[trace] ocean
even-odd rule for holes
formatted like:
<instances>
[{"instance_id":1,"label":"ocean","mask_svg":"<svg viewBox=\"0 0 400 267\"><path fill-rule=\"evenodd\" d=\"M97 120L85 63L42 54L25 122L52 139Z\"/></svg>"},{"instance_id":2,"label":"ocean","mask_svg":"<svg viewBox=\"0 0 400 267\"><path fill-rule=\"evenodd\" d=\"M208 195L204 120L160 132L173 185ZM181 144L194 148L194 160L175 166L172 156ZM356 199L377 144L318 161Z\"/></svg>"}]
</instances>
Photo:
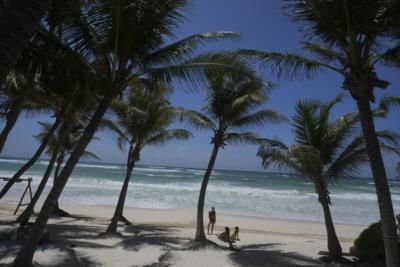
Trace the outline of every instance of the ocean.
<instances>
[{"instance_id":1,"label":"ocean","mask_svg":"<svg viewBox=\"0 0 400 267\"><path fill-rule=\"evenodd\" d=\"M218 212L227 214L260 217L317 221L323 222L323 213L312 184L307 179L286 174L277 173L215 170L212 175L207 190L205 207L207 211L213 205ZM134 169L126 201L126 207L157 209L196 209L199 190L203 176L204 170L192 168L187 168L152 166L139 166ZM125 174L125 167L121 164L87 163L79 163L68 182L60 199L61 204L76 204L112 206L116 204ZM330 186L333 220L338 223L361 224L367 225L378 220L379 216L373 180L366 178L355 178L338 181ZM15 172L25 161L21 159L0 159L0 177L11 177ZM23 177L33 177L33 191L37 187L49 161L41 160L30 169ZM390 180L392 199L396 213L400 213L400 181ZM11 189L6 198L18 200L26 187L26 183L19 183ZM5 184L0 180L0 188ZM48 184L52 184L51 178ZM45 191L46 195L49 187Z\"/></svg>"}]
</instances>

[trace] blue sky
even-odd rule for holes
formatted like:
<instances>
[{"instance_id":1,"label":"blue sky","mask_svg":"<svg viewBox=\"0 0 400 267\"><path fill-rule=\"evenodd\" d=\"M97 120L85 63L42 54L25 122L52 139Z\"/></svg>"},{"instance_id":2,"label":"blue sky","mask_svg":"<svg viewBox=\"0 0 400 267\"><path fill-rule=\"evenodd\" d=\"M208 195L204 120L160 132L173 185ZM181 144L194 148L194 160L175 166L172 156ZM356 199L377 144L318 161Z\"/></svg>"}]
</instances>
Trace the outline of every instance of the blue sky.
<instances>
[{"instance_id":1,"label":"blue sky","mask_svg":"<svg viewBox=\"0 0 400 267\"><path fill-rule=\"evenodd\" d=\"M208 46L208 49L223 49L250 48L268 51L298 51L301 35L298 31L296 25L281 13L280 6L281 1L275 0L199 0L191 2L187 14L187 20L177 32L177 37L182 38L190 34L214 31L234 31L242 33L239 41L224 41ZM271 94L270 100L265 106L269 108L277 110L289 117L293 114L295 104L297 100L307 98L311 99L329 100L341 92L341 77L335 74L327 72L320 74L313 80L294 81L278 80L265 69L258 69L263 77L278 84ZM211 132L194 132L195 137L185 142L172 142L165 146L144 149L140 164L205 168L207 164L211 150L210 140ZM37 121L53 121L47 114L41 114L24 118L20 118L9 139L2 155L9 156L28 157L32 155L38 144L32 136L38 132ZM257 146L246 145L246 146L227 147L219 153L215 168L261 171L260 161L256 156ZM115 143L115 135L108 132L100 132L96 134L102 140L92 142L87 149L96 153L105 162L125 162L125 152L119 151ZM203 95L201 91L187 93L179 87L172 96L171 100L174 104L188 108L197 110L201 108ZM252 129L264 137L275 137L289 144L293 142L291 132L288 123L278 125L268 125L264 127ZM393 85L385 92L395 95L400 95L400 70L380 67L378 71L381 77L390 81ZM394 110L387 119L376 121L377 129L389 129L400 132L399 114L400 110ZM355 102L348 95L335 111L338 116L346 112L355 111ZM395 163L400 161L399 156L385 155L385 162L389 176L394 176ZM365 167L360 175L370 176L369 168ZM377 92L378 99L382 92Z\"/></svg>"}]
</instances>

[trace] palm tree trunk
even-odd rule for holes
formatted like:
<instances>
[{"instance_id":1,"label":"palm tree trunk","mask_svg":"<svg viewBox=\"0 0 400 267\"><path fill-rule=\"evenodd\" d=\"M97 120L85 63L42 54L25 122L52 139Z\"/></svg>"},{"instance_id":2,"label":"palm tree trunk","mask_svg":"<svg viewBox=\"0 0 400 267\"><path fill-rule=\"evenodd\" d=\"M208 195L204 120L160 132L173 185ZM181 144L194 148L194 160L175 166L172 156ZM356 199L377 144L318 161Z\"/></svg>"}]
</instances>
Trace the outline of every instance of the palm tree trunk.
<instances>
[{"instance_id":1,"label":"palm tree trunk","mask_svg":"<svg viewBox=\"0 0 400 267\"><path fill-rule=\"evenodd\" d=\"M50 215L54 208L55 204L62 192L75 166L84 152L88 144L91 140L99 125L105 113L109 107L113 99L114 95L105 95L101 101L97 109L91 119L78 143L70 156L58 178L57 184L51 189L32 228L27 239L20 250L12 265L14 267L26 266L27 267L32 265L32 260L39 241L47 224Z\"/></svg>"},{"instance_id":2,"label":"palm tree trunk","mask_svg":"<svg viewBox=\"0 0 400 267\"><path fill-rule=\"evenodd\" d=\"M24 89L23 94L22 96L17 98L15 102L12 103L10 109L7 114L6 119L6 123L0 135L0 153L1 153L5 144L9 134L13 128L22 110L22 108L24 104L28 94L28 89Z\"/></svg>"},{"instance_id":3,"label":"palm tree trunk","mask_svg":"<svg viewBox=\"0 0 400 267\"><path fill-rule=\"evenodd\" d=\"M31 38L38 27L41 19L44 17L50 5L50 0L15 0L11 1L8 1L8 5L2 12L0 19L0 56L1 60L0 69L0 82L2 82L4 78L15 64L23 50L28 44Z\"/></svg>"},{"instance_id":4,"label":"palm tree trunk","mask_svg":"<svg viewBox=\"0 0 400 267\"><path fill-rule=\"evenodd\" d=\"M58 153L60 149L61 145L62 142L59 142L54 152L53 153L48 166L42 179L29 205L17 219L16 222L17 222L22 225L28 223L31 216L33 214L34 208L44 189L50 176L57 158ZM65 131L63 135L65 136Z\"/></svg>"},{"instance_id":5,"label":"palm tree trunk","mask_svg":"<svg viewBox=\"0 0 400 267\"><path fill-rule=\"evenodd\" d=\"M42 142L35 153L30 160L23 165L6 184L2 189L0 193L0 199L4 197L5 195L16 181L22 176L24 172L28 170L39 158L45 149L48 143L54 132L57 128L61 122L60 118L57 117L54 123L49 131L42 141Z\"/></svg>"},{"instance_id":6,"label":"palm tree trunk","mask_svg":"<svg viewBox=\"0 0 400 267\"><path fill-rule=\"evenodd\" d=\"M64 159L64 152L61 151L57 159L57 163L54 175L53 181L53 185L54 187L56 183L59 175L59 171L62 163L63 163ZM57 201L55 205L54 211L56 211L60 210L58 200Z\"/></svg>"},{"instance_id":7,"label":"palm tree trunk","mask_svg":"<svg viewBox=\"0 0 400 267\"><path fill-rule=\"evenodd\" d=\"M325 224L327 232L328 247L329 255L332 260L338 260L342 258L342 249L335 230L331 214L329 205L328 194L326 193L320 193L318 199L323 208L324 214Z\"/></svg>"},{"instance_id":8,"label":"palm tree trunk","mask_svg":"<svg viewBox=\"0 0 400 267\"><path fill-rule=\"evenodd\" d=\"M396 236L396 225L393 207L385 169L375 128L369 100L365 98L360 98L357 102L364 138L366 143L367 151L374 180L377 195L380 214L385 251L386 263L387 267L396 267L400 266L399 261L399 255L398 242Z\"/></svg>"},{"instance_id":9,"label":"palm tree trunk","mask_svg":"<svg viewBox=\"0 0 400 267\"><path fill-rule=\"evenodd\" d=\"M212 152L208 165L207 169L204 175L199 195L198 205L197 212L197 226L196 230L195 241L198 241L203 242L207 240L206 237L204 229L203 212L204 214L204 206L206 191L210 176L214 166L218 152L220 146L214 143L213 151Z\"/></svg>"},{"instance_id":10,"label":"palm tree trunk","mask_svg":"<svg viewBox=\"0 0 400 267\"><path fill-rule=\"evenodd\" d=\"M132 159L132 152L133 150L132 145L129 150L127 164L127 170L123 185L120 193L118 202L112 219L111 222L106 231L107 234L112 234L117 232L118 221L119 221L122 216L123 209L126 197L130 179L132 174L133 169L135 165L135 160Z\"/></svg>"}]
</instances>

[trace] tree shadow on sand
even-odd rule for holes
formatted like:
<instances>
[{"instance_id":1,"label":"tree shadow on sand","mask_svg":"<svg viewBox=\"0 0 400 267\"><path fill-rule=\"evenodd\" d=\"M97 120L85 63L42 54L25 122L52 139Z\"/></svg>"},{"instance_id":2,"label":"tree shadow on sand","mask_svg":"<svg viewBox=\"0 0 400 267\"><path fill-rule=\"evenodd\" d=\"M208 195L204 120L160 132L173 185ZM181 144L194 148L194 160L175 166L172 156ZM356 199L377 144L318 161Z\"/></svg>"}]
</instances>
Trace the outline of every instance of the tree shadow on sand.
<instances>
[{"instance_id":1,"label":"tree shadow on sand","mask_svg":"<svg viewBox=\"0 0 400 267\"><path fill-rule=\"evenodd\" d=\"M122 241L118 245L122 246L125 249L137 251L146 246L159 246L163 247L168 250L171 249L179 249L184 242L188 240L187 239L170 236L168 235L172 233L177 232L177 230L167 227L163 227L152 225L134 225L126 227L125 232L134 234L134 236L124 237Z\"/></svg>"},{"instance_id":2,"label":"tree shadow on sand","mask_svg":"<svg viewBox=\"0 0 400 267\"><path fill-rule=\"evenodd\" d=\"M72 266L77 267L90 267L101 266L101 264L100 263L93 260L89 257L76 252L73 248L65 247L60 247L61 252L62 251L66 253L65 254L52 262L49 264L44 265L36 263L33 264L34 267L46 267L51 266L64 267L68 267Z\"/></svg>"},{"instance_id":3,"label":"tree shadow on sand","mask_svg":"<svg viewBox=\"0 0 400 267\"><path fill-rule=\"evenodd\" d=\"M230 254L229 257L237 266L256 267L305 267L303 266L312 267L316 267L327 266L323 262L291 252L285 252L278 250L272 249L276 244L256 244L254 245L242 246L240 251Z\"/></svg>"}]
</instances>

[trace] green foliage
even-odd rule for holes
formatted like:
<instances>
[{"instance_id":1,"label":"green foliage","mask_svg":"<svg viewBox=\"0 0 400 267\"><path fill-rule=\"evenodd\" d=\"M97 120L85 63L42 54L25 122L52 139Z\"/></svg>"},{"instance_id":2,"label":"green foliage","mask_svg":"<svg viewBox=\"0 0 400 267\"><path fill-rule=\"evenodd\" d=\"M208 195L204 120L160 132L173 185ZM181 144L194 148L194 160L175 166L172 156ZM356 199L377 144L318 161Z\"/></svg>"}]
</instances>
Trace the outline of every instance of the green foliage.
<instances>
[{"instance_id":1,"label":"green foliage","mask_svg":"<svg viewBox=\"0 0 400 267\"><path fill-rule=\"evenodd\" d=\"M383 265L385 261L385 255L383 237L381 227L381 223L377 222L372 224L362 231L358 238L354 242L354 249L355 247L354 254L358 257L360 261L374 264L378 265L382 264Z\"/></svg>"},{"instance_id":2,"label":"green foliage","mask_svg":"<svg viewBox=\"0 0 400 267\"><path fill-rule=\"evenodd\" d=\"M320 190L325 190L331 180L352 176L357 173L358 169L368 161L365 144L360 134L357 134L359 121L359 116L355 113L346 114L335 120L332 119L333 107L340 102L344 96L340 95L326 103L310 100L300 101L296 104L295 111L291 124L294 135L295 145L288 147L276 141L267 140L260 148L257 155L262 158L265 169L271 164L285 171L293 171L304 175L311 179ZM400 136L394 132L388 131L381 131L376 133L381 143L382 149L394 152L399 153L398 141L400 140Z\"/></svg>"},{"instance_id":3,"label":"green foliage","mask_svg":"<svg viewBox=\"0 0 400 267\"><path fill-rule=\"evenodd\" d=\"M380 223L372 223L369 227L362 231L358 238L354 241L354 245L356 249L356 254L358 258L362 261L369 262L384 262L385 258L384 247L382 232Z\"/></svg>"}]
</instances>

